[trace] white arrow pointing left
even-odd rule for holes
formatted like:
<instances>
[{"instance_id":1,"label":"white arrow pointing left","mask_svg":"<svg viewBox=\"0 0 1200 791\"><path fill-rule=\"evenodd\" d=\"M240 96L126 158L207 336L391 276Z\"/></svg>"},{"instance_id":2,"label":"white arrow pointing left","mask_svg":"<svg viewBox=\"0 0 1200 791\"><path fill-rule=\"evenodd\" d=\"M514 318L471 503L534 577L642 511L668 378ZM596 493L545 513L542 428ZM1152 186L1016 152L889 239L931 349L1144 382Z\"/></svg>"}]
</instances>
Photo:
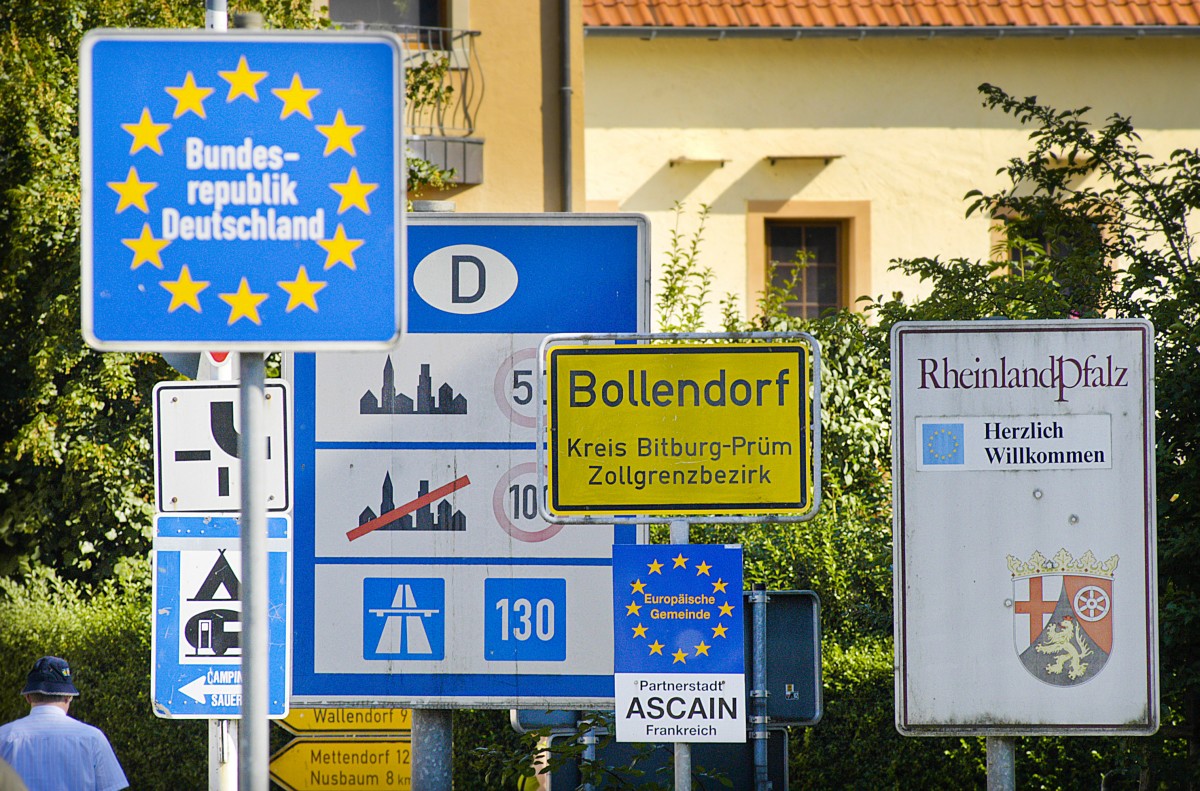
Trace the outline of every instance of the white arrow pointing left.
<instances>
[{"instance_id":1,"label":"white arrow pointing left","mask_svg":"<svg viewBox=\"0 0 1200 791\"><path fill-rule=\"evenodd\" d=\"M207 683L206 676L202 675L180 688L181 692L200 704L207 705L207 694L241 694L241 683L213 684Z\"/></svg>"}]
</instances>

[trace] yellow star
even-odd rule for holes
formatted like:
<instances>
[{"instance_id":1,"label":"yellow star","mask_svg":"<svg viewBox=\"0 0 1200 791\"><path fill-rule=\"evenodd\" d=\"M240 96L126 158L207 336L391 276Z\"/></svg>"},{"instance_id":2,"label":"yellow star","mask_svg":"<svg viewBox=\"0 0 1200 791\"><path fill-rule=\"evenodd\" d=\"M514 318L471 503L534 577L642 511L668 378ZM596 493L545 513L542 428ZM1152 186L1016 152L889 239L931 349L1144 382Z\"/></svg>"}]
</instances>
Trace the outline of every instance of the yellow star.
<instances>
[{"instance_id":1,"label":"yellow star","mask_svg":"<svg viewBox=\"0 0 1200 791\"><path fill-rule=\"evenodd\" d=\"M305 266L300 266L294 281L278 281L277 285L289 294L289 300L285 312L289 313L295 308L301 305L309 307L313 312L319 312L315 299L315 294L325 288L328 283L321 281L310 281Z\"/></svg>"},{"instance_id":2,"label":"yellow star","mask_svg":"<svg viewBox=\"0 0 1200 791\"><path fill-rule=\"evenodd\" d=\"M713 592L720 592L725 593L728 583L719 578L716 582L712 583L713 587Z\"/></svg>"},{"instance_id":3,"label":"yellow star","mask_svg":"<svg viewBox=\"0 0 1200 791\"><path fill-rule=\"evenodd\" d=\"M719 617L727 615L732 616L733 608L731 604L726 603L721 605L719 609Z\"/></svg>"},{"instance_id":4,"label":"yellow star","mask_svg":"<svg viewBox=\"0 0 1200 791\"><path fill-rule=\"evenodd\" d=\"M645 584L639 580L632 583L632 592L637 593L644 593Z\"/></svg>"},{"instance_id":5,"label":"yellow star","mask_svg":"<svg viewBox=\"0 0 1200 791\"><path fill-rule=\"evenodd\" d=\"M247 318L256 324L261 325L261 320L258 314L257 308L259 304L268 298L268 294L258 294L251 292L247 278L243 277L236 292L219 294L220 298L231 306L231 311L227 324L232 325L241 318Z\"/></svg>"},{"instance_id":6,"label":"yellow star","mask_svg":"<svg viewBox=\"0 0 1200 791\"><path fill-rule=\"evenodd\" d=\"M640 615L640 605L634 603L630 603L627 607L627 615Z\"/></svg>"},{"instance_id":7,"label":"yellow star","mask_svg":"<svg viewBox=\"0 0 1200 791\"><path fill-rule=\"evenodd\" d=\"M203 88L196 85L193 73L189 71L182 86L165 88L166 92L174 98L177 102L173 117L178 118L190 110L200 117L206 119L206 115L203 102L215 90L211 88Z\"/></svg>"},{"instance_id":8,"label":"yellow star","mask_svg":"<svg viewBox=\"0 0 1200 791\"><path fill-rule=\"evenodd\" d=\"M697 576L702 575L709 575L711 567L710 565L703 561L697 566Z\"/></svg>"},{"instance_id":9,"label":"yellow star","mask_svg":"<svg viewBox=\"0 0 1200 791\"><path fill-rule=\"evenodd\" d=\"M650 574L654 574L656 573L661 574L662 563L656 560L654 560L648 565Z\"/></svg>"},{"instance_id":10,"label":"yellow star","mask_svg":"<svg viewBox=\"0 0 1200 791\"><path fill-rule=\"evenodd\" d=\"M148 214L149 210L145 196L159 185L155 182L141 182L135 168L131 167L124 182L107 182L108 186L118 193L120 197L116 209L116 213L120 213L130 206L135 206Z\"/></svg>"},{"instance_id":11,"label":"yellow star","mask_svg":"<svg viewBox=\"0 0 1200 791\"><path fill-rule=\"evenodd\" d=\"M342 108L337 110L334 123L329 125L315 125L316 130L328 138L323 154L327 156L338 149L344 150L352 156L356 156L356 151L353 142L353 138L364 130L364 125L347 125Z\"/></svg>"},{"instance_id":12,"label":"yellow star","mask_svg":"<svg viewBox=\"0 0 1200 791\"><path fill-rule=\"evenodd\" d=\"M354 205L366 214L370 215L370 210L365 197L378 188L378 183L363 183L360 179L357 168L352 168L346 183L330 183L330 187L342 197L337 211L339 215Z\"/></svg>"},{"instance_id":13,"label":"yellow star","mask_svg":"<svg viewBox=\"0 0 1200 791\"><path fill-rule=\"evenodd\" d=\"M239 96L246 96L255 102L259 101L256 84L267 76L267 71L250 71L246 57L243 54L240 58L236 71L218 71L219 76L230 84L230 89L226 99L227 104Z\"/></svg>"},{"instance_id":14,"label":"yellow star","mask_svg":"<svg viewBox=\"0 0 1200 791\"><path fill-rule=\"evenodd\" d=\"M290 86L286 89L272 88L272 93L282 100L284 104L281 112L280 119L285 119L294 112L298 112L310 120L314 119L308 103L321 93L320 89L308 89L304 87L298 73L294 73Z\"/></svg>"},{"instance_id":15,"label":"yellow star","mask_svg":"<svg viewBox=\"0 0 1200 791\"><path fill-rule=\"evenodd\" d=\"M163 152L159 138L164 133L172 127L165 123L160 124L154 123L148 108L143 108L139 121L135 124L121 124L121 128L132 135L133 139L130 151L130 156L143 148L149 148L162 156Z\"/></svg>"},{"instance_id":16,"label":"yellow star","mask_svg":"<svg viewBox=\"0 0 1200 791\"><path fill-rule=\"evenodd\" d=\"M706 643L702 642L694 647L695 653L697 656L702 655L709 655L708 652L710 647Z\"/></svg>"},{"instance_id":17,"label":"yellow star","mask_svg":"<svg viewBox=\"0 0 1200 791\"><path fill-rule=\"evenodd\" d=\"M713 627L714 637L726 637L727 627L723 625L717 625L719 626Z\"/></svg>"},{"instance_id":18,"label":"yellow star","mask_svg":"<svg viewBox=\"0 0 1200 791\"><path fill-rule=\"evenodd\" d=\"M656 640L655 642L650 644L650 655L657 654L662 655L662 650L664 645L660 643Z\"/></svg>"},{"instance_id":19,"label":"yellow star","mask_svg":"<svg viewBox=\"0 0 1200 791\"><path fill-rule=\"evenodd\" d=\"M183 265L178 279L174 281L160 281L159 285L171 293L172 298L167 312L172 313L182 305L187 305L198 313L202 312L197 295L210 285L208 281L197 281L193 280L187 265Z\"/></svg>"},{"instance_id":20,"label":"yellow star","mask_svg":"<svg viewBox=\"0 0 1200 791\"><path fill-rule=\"evenodd\" d=\"M647 631L647 627L639 623L639 625L633 628L633 633L634 637L640 637L645 638Z\"/></svg>"},{"instance_id":21,"label":"yellow star","mask_svg":"<svg viewBox=\"0 0 1200 791\"><path fill-rule=\"evenodd\" d=\"M353 252L364 244L364 240L348 239L345 233L343 224L339 224L332 239L326 240L319 239L315 242L328 252L323 269L327 270L339 263L344 263L350 270L355 270L356 266L353 256Z\"/></svg>"},{"instance_id":22,"label":"yellow star","mask_svg":"<svg viewBox=\"0 0 1200 791\"><path fill-rule=\"evenodd\" d=\"M140 236L135 239L122 239L122 243L133 250L135 254L130 268L136 270L143 263L150 263L160 270L164 267L159 253L172 242L168 239L155 239L148 223L144 224Z\"/></svg>"},{"instance_id":23,"label":"yellow star","mask_svg":"<svg viewBox=\"0 0 1200 791\"><path fill-rule=\"evenodd\" d=\"M684 650L680 649L672 654L673 658L673 664L678 663L682 663L686 664L686 658L687 656Z\"/></svg>"},{"instance_id":24,"label":"yellow star","mask_svg":"<svg viewBox=\"0 0 1200 791\"><path fill-rule=\"evenodd\" d=\"M679 568L681 567L686 568L686 565L688 558L685 558L681 552L678 556L673 559L674 563L673 568Z\"/></svg>"}]
</instances>

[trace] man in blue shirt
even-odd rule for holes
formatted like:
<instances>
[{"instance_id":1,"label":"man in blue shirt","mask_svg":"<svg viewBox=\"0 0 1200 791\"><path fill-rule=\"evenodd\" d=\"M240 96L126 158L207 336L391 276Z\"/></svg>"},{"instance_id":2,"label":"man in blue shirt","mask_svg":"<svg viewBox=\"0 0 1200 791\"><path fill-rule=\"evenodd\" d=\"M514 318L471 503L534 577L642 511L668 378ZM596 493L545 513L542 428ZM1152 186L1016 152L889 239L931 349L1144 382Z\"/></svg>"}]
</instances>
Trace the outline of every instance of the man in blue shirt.
<instances>
[{"instance_id":1,"label":"man in blue shirt","mask_svg":"<svg viewBox=\"0 0 1200 791\"><path fill-rule=\"evenodd\" d=\"M80 695L71 679L71 671L67 662L61 658L48 656L38 660L28 675L22 694L31 707L30 715L0 727L0 757L13 766L30 791L117 791L128 787L128 781L106 737L99 729L69 717L67 712L73 697Z\"/></svg>"}]
</instances>

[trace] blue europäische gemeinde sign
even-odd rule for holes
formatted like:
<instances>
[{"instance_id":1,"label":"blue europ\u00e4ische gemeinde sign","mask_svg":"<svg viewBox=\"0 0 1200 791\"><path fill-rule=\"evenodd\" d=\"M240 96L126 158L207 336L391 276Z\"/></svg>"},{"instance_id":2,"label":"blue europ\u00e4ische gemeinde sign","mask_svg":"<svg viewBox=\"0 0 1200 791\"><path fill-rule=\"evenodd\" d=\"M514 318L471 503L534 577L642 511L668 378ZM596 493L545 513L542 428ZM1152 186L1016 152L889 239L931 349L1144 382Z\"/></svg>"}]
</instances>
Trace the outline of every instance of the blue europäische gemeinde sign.
<instances>
[{"instance_id":1,"label":"blue europ\u00e4ische gemeinde sign","mask_svg":"<svg viewBox=\"0 0 1200 791\"><path fill-rule=\"evenodd\" d=\"M618 741L649 742L744 742L746 738L745 670L742 601L742 551L740 546L688 545L614 545L613 552L614 653L616 734Z\"/></svg>"},{"instance_id":2,"label":"blue europ\u00e4ische gemeinde sign","mask_svg":"<svg viewBox=\"0 0 1200 791\"><path fill-rule=\"evenodd\" d=\"M402 172L402 57L397 39L390 34L268 33L222 37L183 31L92 31L81 46L82 272L82 327L89 344L105 350L202 350L214 348L264 351L291 348L381 348L400 334L404 289Z\"/></svg>"}]
</instances>

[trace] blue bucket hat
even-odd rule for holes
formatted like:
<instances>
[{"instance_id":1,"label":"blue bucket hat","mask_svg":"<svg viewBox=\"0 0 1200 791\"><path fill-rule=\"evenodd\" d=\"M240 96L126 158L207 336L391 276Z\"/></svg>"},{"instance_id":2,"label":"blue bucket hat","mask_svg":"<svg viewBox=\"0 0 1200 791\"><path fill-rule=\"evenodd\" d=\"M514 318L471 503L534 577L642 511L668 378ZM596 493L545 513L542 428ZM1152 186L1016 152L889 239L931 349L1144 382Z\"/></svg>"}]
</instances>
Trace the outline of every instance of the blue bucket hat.
<instances>
[{"instance_id":1,"label":"blue bucket hat","mask_svg":"<svg viewBox=\"0 0 1200 791\"><path fill-rule=\"evenodd\" d=\"M46 656L37 660L28 675L26 684L21 694L38 693L56 695L78 696L80 693L72 683L70 667L66 660L51 656Z\"/></svg>"}]
</instances>

